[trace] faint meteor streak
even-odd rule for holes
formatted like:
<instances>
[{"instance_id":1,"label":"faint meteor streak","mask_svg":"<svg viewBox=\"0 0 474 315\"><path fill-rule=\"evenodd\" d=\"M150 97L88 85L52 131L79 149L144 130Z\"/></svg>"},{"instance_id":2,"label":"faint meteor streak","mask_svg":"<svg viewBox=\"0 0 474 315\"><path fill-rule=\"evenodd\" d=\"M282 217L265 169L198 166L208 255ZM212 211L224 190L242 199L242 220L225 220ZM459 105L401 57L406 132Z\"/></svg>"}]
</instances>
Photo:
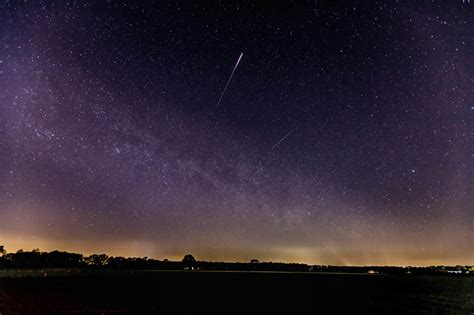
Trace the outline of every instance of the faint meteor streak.
<instances>
[{"instance_id":1,"label":"faint meteor streak","mask_svg":"<svg viewBox=\"0 0 474 315\"><path fill-rule=\"evenodd\" d=\"M225 93L232 78L236 69L238 66L241 59L243 55L243 53L241 53L237 61L229 78L221 95L217 104L216 108L218 108Z\"/></svg>"},{"instance_id":2,"label":"faint meteor streak","mask_svg":"<svg viewBox=\"0 0 474 315\"><path fill-rule=\"evenodd\" d=\"M275 144L273 145L271 149L273 150L276 147L290 136L300 125L298 125L289 132Z\"/></svg>"}]
</instances>

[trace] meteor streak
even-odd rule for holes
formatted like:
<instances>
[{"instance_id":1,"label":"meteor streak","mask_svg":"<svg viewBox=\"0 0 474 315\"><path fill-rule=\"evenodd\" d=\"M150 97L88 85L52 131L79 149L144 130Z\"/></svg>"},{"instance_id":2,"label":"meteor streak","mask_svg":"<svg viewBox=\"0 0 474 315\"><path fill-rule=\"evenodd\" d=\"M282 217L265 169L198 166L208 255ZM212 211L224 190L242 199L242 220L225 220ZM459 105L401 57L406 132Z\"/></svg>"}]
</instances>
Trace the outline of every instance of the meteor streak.
<instances>
[{"instance_id":1,"label":"meteor streak","mask_svg":"<svg viewBox=\"0 0 474 315\"><path fill-rule=\"evenodd\" d=\"M282 142L288 138L300 125L298 125L289 132L274 145L272 146L272 150L276 147Z\"/></svg>"},{"instance_id":2,"label":"meteor streak","mask_svg":"<svg viewBox=\"0 0 474 315\"><path fill-rule=\"evenodd\" d=\"M237 61L229 78L221 95L217 104L216 108L218 108L225 93L232 78L237 67L238 66L241 59L243 55L243 53L241 53Z\"/></svg>"}]
</instances>

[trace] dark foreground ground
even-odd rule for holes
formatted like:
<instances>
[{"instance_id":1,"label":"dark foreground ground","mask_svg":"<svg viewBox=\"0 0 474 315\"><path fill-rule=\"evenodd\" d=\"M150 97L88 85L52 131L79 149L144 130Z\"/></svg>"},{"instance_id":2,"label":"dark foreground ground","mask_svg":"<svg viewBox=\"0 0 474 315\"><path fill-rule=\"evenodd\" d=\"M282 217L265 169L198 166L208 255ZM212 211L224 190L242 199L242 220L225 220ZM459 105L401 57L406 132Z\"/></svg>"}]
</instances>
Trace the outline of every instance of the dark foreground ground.
<instances>
[{"instance_id":1,"label":"dark foreground ground","mask_svg":"<svg viewBox=\"0 0 474 315\"><path fill-rule=\"evenodd\" d=\"M191 272L151 272L112 272L86 275L22 278L0 278L0 314L173 314L331 314L335 313L352 314L407 314L474 314L474 277L458 276L421 276L407 275L401 276L379 275L292 273Z\"/></svg>"}]
</instances>

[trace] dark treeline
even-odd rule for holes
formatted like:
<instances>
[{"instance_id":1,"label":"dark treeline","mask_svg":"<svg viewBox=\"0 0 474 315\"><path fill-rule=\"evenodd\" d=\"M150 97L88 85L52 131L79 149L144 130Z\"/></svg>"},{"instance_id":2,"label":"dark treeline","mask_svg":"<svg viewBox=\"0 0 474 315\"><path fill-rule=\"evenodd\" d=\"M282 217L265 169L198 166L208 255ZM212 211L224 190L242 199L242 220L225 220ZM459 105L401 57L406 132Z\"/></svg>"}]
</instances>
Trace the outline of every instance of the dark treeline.
<instances>
[{"instance_id":1,"label":"dark treeline","mask_svg":"<svg viewBox=\"0 0 474 315\"><path fill-rule=\"evenodd\" d=\"M20 250L15 253L7 253L0 245L0 268L7 269L44 269L53 268L86 269L127 270L192 270L215 271L271 271L294 272L328 272L390 274L420 274L467 273L474 271L473 266L450 266L412 267L384 266L340 266L312 265L293 263L260 262L255 259L248 263L236 262L232 263L226 262L218 262L198 261L191 255L185 255L181 261L174 261L150 259L146 257L140 258L111 257L104 254L97 254L86 256L80 254L56 251L48 252L42 252L38 250L26 251Z\"/></svg>"}]
</instances>

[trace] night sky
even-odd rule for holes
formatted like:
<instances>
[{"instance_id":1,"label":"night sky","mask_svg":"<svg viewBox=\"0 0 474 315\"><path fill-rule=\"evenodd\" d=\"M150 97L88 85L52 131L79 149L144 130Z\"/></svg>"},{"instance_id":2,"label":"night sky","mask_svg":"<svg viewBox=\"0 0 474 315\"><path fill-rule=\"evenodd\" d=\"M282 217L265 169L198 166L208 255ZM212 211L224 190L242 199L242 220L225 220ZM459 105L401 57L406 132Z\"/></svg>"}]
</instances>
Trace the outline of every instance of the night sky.
<instances>
[{"instance_id":1,"label":"night sky","mask_svg":"<svg viewBox=\"0 0 474 315\"><path fill-rule=\"evenodd\" d=\"M265 2L207 1L133 1L0 1L0 242L9 251L39 249L176 259L189 252L199 260L244 261L251 259L320 264L362 265L369 264L398 265L474 264L474 0L438 1L370 1L332 4L328 1Z\"/></svg>"}]
</instances>

